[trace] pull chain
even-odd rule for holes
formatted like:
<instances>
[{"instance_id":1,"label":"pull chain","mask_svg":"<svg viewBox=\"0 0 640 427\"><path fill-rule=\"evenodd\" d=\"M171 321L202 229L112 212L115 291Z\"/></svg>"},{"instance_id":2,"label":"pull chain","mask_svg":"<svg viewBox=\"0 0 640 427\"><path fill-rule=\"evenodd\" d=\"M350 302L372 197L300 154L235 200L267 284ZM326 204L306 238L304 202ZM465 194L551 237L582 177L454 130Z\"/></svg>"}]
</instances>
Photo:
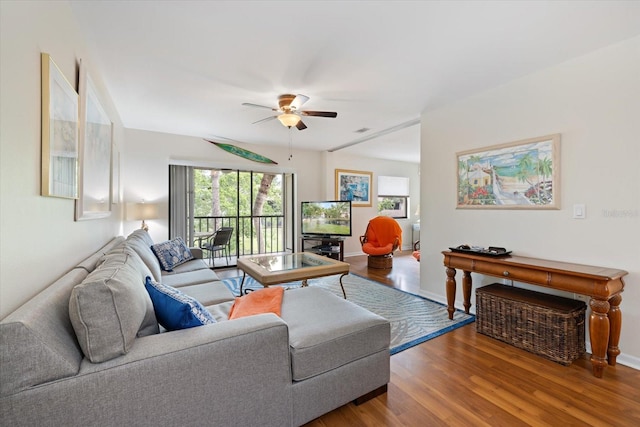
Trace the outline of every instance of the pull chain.
<instances>
[{"instance_id":1,"label":"pull chain","mask_svg":"<svg viewBox=\"0 0 640 427\"><path fill-rule=\"evenodd\" d=\"M292 151L292 128L290 125L289 130L289 156L288 160L291 161L293 156Z\"/></svg>"}]
</instances>

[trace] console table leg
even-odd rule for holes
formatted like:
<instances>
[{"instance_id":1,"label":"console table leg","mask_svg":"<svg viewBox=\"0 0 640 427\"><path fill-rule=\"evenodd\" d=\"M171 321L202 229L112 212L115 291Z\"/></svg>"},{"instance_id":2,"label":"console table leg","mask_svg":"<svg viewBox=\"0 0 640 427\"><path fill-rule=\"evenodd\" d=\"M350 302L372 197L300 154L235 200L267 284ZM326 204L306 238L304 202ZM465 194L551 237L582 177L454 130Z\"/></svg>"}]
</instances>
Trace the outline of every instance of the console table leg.
<instances>
[{"instance_id":1,"label":"console table leg","mask_svg":"<svg viewBox=\"0 0 640 427\"><path fill-rule=\"evenodd\" d=\"M601 378L603 374L603 370L607 363L605 357L609 343L610 328L610 324L608 315L610 306L609 302L591 298L590 305L592 312L590 316L589 323L590 338L592 351L591 359L594 376Z\"/></svg>"},{"instance_id":2,"label":"console table leg","mask_svg":"<svg viewBox=\"0 0 640 427\"><path fill-rule=\"evenodd\" d=\"M455 311L455 305L456 284L455 277L456 271L454 268L446 267L446 273L447 277L446 282L447 307L448 315L449 319L453 320L453 315Z\"/></svg>"},{"instance_id":3,"label":"console table leg","mask_svg":"<svg viewBox=\"0 0 640 427\"><path fill-rule=\"evenodd\" d=\"M469 314L471 304L470 302L472 286L472 282L471 273L468 271L464 271L463 279L462 283L463 287L463 292L465 313Z\"/></svg>"},{"instance_id":4,"label":"console table leg","mask_svg":"<svg viewBox=\"0 0 640 427\"><path fill-rule=\"evenodd\" d=\"M619 307L622 300L621 295L619 294L614 296L609 300L610 308L608 314L610 325L610 333L607 353L608 357L608 364L612 366L616 366L616 358L621 352L618 346L620 337L622 318L620 307Z\"/></svg>"}]
</instances>

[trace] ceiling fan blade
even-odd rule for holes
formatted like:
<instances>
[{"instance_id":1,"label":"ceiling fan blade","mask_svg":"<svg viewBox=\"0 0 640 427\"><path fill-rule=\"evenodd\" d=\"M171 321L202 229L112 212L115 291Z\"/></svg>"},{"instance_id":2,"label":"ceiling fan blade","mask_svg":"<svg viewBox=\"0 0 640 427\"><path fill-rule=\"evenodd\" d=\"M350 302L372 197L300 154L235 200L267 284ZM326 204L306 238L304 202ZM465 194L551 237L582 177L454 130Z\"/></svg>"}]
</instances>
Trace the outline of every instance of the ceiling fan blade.
<instances>
[{"instance_id":1,"label":"ceiling fan blade","mask_svg":"<svg viewBox=\"0 0 640 427\"><path fill-rule=\"evenodd\" d=\"M299 113L304 116L314 116L319 117L336 118L337 116L337 112L314 111L313 111L300 111Z\"/></svg>"},{"instance_id":2,"label":"ceiling fan blade","mask_svg":"<svg viewBox=\"0 0 640 427\"><path fill-rule=\"evenodd\" d=\"M273 111L277 111L278 110L271 107L261 105L257 104L249 103L244 103L241 105L246 106L259 108L268 109Z\"/></svg>"},{"instance_id":3,"label":"ceiling fan blade","mask_svg":"<svg viewBox=\"0 0 640 427\"><path fill-rule=\"evenodd\" d=\"M304 104L310 99L306 96L301 94L298 94L293 100L290 104L290 108L292 109L299 110L302 106Z\"/></svg>"},{"instance_id":4,"label":"ceiling fan blade","mask_svg":"<svg viewBox=\"0 0 640 427\"><path fill-rule=\"evenodd\" d=\"M277 116L271 116L266 118L265 118L252 123L253 124L255 124L268 121L273 120L277 118Z\"/></svg>"},{"instance_id":5,"label":"ceiling fan blade","mask_svg":"<svg viewBox=\"0 0 640 427\"><path fill-rule=\"evenodd\" d=\"M303 130L307 128L307 127L302 121L301 119L297 124L296 127L299 130Z\"/></svg>"}]
</instances>

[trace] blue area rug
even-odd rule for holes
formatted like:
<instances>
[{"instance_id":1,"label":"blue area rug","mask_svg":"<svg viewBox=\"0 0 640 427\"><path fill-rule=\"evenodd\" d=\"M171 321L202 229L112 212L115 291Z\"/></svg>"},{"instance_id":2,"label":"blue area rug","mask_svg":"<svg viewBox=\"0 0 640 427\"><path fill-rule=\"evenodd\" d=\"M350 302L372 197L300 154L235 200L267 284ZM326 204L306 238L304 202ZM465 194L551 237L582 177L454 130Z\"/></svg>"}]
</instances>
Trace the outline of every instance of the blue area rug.
<instances>
[{"instance_id":1,"label":"blue area rug","mask_svg":"<svg viewBox=\"0 0 640 427\"><path fill-rule=\"evenodd\" d=\"M389 320L391 324L391 336L390 351L392 355L475 321L475 316L466 314L462 311L456 310L453 320L449 320L446 306L423 297L399 290L374 281L369 280L356 275L351 274L343 278L343 283L348 300ZM339 282L339 275L308 280L308 284L326 289L340 297L343 297ZM221 280L238 297L242 276ZM254 290L264 288L251 277L247 276L245 280L244 288ZM301 282L296 282L279 285L288 288L299 287Z\"/></svg>"}]
</instances>

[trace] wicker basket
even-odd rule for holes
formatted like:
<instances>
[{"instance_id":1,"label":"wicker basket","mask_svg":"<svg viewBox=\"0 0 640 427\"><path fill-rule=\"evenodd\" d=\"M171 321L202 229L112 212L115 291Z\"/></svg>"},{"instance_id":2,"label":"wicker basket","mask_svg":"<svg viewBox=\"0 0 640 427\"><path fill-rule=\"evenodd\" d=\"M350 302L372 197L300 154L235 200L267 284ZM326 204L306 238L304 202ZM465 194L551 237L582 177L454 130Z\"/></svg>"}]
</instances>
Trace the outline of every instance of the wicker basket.
<instances>
[{"instance_id":1,"label":"wicker basket","mask_svg":"<svg viewBox=\"0 0 640 427\"><path fill-rule=\"evenodd\" d=\"M564 365L569 365L585 352L585 315L586 307L584 302L499 284L493 284L476 290L476 328L479 332Z\"/></svg>"},{"instance_id":2,"label":"wicker basket","mask_svg":"<svg viewBox=\"0 0 640 427\"><path fill-rule=\"evenodd\" d=\"M392 268L393 262L393 257L389 254L390 255L374 256L368 256L368 267L379 269L387 269Z\"/></svg>"}]
</instances>

